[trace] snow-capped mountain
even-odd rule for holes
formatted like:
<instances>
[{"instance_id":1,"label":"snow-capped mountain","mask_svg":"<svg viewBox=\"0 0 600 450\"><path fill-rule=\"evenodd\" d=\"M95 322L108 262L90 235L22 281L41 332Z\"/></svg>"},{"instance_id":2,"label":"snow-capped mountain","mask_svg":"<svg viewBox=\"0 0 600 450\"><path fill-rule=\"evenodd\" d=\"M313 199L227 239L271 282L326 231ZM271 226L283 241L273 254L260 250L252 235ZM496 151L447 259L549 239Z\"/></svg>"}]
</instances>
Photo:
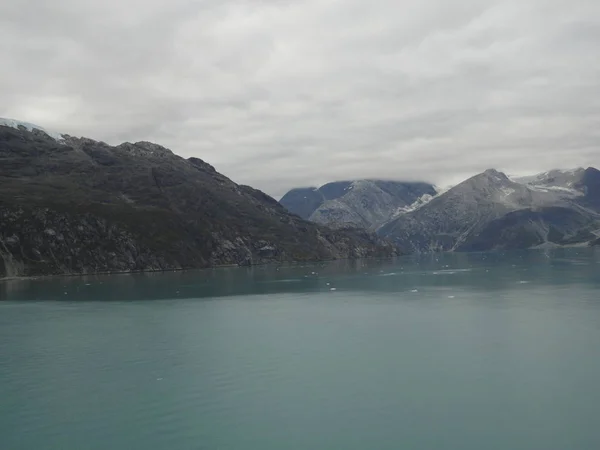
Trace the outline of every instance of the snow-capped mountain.
<instances>
[{"instance_id":1,"label":"snow-capped mountain","mask_svg":"<svg viewBox=\"0 0 600 450\"><path fill-rule=\"evenodd\" d=\"M556 169L538 174L530 176L511 178L516 182L527 185L531 188L541 190L549 190L553 189L558 190L575 191L575 185L581 178L586 170L583 168L575 168L577 169L564 170Z\"/></svg>"},{"instance_id":2,"label":"snow-capped mountain","mask_svg":"<svg viewBox=\"0 0 600 450\"><path fill-rule=\"evenodd\" d=\"M550 171L536 176L511 180L504 174L493 169L488 170L467 180L435 198L420 208L396 218L382 226L378 231L383 236L393 240L402 248L408 251L488 250L498 248L525 248L546 244L562 245L589 242L594 239L596 230L600 229L600 172L592 168L569 171Z\"/></svg>"},{"instance_id":3,"label":"snow-capped mountain","mask_svg":"<svg viewBox=\"0 0 600 450\"><path fill-rule=\"evenodd\" d=\"M45 129L46 128L31 123L10 119L0 117L0 125L18 129L22 128L28 131L32 132L36 130L46 133L49 136L58 141L60 141L64 139L63 135L59 133Z\"/></svg>"},{"instance_id":4,"label":"snow-capped mountain","mask_svg":"<svg viewBox=\"0 0 600 450\"><path fill-rule=\"evenodd\" d=\"M525 184L531 189L540 192L554 192L564 197L573 198L577 198L581 197L579 203L589 206L600 205L600 172L593 168L578 168L567 170L560 170L556 169L536 175L528 177L515 178L514 181Z\"/></svg>"},{"instance_id":5,"label":"snow-capped mountain","mask_svg":"<svg viewBox=\"0 0 600 450\"><path fill-rule=\"evenodd\" d=\"M291 190L280 202L289 209L309 220L335 227L350 226L376 230L381 236L394 241L404 252L486 250L498 248L525 248L541 245L560 245L581 244L594 241L600 234L600 172L593 168L568 170L553 170L531 176L511 178L496 170L490 169L448 189L441 189L425 184L409 191L410 195L399 196L378 181L364 180L331 183L322 187ZM395 187L405 194L406 184L398 183Z\"/></svg>"},{"instance_id":6,"label":"snow-capped mountain","mask_svg":"<svg viewBox=\"0 0 600 450\"><path fill-rule=\"evenodd\" d=\"M430 184L377 180L357 180L328 183L320 188L306 188L294 189L288 192L279 202L290 211L308 220L333 227L355 227L369 229L374 229L389 220L394 216L412 210L425 203L436 194L435 188Z\"/></svg>"}]
</instances>

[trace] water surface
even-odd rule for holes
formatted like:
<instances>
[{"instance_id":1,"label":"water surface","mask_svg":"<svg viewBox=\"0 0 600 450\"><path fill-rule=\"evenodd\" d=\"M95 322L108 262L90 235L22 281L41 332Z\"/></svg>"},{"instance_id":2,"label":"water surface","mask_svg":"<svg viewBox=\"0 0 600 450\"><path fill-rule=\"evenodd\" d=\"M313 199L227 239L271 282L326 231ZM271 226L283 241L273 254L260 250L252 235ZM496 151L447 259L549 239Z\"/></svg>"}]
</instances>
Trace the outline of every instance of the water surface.
<instances>
[{"instance_id":1,"label":"water surface","mask_svg":"<svg viewBox=\"0 0 600 450\"><path fill-rule=\"evenodd\" d=\"M366 261L153 274L1 282L0 287L0 441L1 449L250 449L474 449L600 449L600 252L586 249L508 253L440 255L384 261Z\"/></svg>"}]
</instances>

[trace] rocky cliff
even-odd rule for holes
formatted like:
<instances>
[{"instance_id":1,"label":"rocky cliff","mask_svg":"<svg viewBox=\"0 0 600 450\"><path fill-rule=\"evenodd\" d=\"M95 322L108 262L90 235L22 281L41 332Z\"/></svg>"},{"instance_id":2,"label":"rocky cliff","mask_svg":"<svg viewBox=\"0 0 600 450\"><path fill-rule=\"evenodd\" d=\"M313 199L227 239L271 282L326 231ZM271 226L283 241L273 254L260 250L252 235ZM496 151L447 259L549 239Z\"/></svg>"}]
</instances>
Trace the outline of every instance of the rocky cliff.
<instances>
[{"instance_id":1,"label":"rocky cliff","mask_svg":"<svg viewBox=\"0 0 600 450\"><path fill-rule=\"evenodd\" d=\"M197 268L228 264L257 264L266 262L391 256L397 251L369 233L350 230L333 230L303 220L285 210L278 202L260 191L234 183L198 158L183 159L164 147L149 142L127 143L115 147L89 139L47 134L37 128L13 125L0 127L0 277L48 274L73 274Z\"/></svg>"}]
</instances>

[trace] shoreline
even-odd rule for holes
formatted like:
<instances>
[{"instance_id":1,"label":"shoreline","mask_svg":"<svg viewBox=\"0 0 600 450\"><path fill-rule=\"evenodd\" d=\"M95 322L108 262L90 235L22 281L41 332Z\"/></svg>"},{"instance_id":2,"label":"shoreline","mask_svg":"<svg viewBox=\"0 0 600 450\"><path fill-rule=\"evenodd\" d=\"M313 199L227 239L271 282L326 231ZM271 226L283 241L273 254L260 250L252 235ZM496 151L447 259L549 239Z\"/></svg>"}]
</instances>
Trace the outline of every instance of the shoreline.
<instances>
[{"instance_id":1,"label":"shoreline","mask_svg":"<svg viewBox=\"0 0 600 450\"><path fill-rule=\"evenodd\" d=\"M228 264L224 264L205 267L189 268L180 268L156 270L111 271L87 273L73 273L42 275L33 275L6 277L0 278L0 283L15 281L28 281L41 279L86 277L126 275L145 274L156 274L174 272L202 271L231 268L249 269L254 267L295 265L300 264L311 264L328 263L336 261L384 260L389 260L408 255L395 255L397 256L382 257L348 258L317 260L295 261L277 261L254 264L250 265Z\"/></svg>"},{"instance_id":2,"label":"shoreline","mask_svg":"<svg viewBox=\"0 0 600 450\"><path fill-rule=\"evenodd\" d=\"M544 244L524 249L500 250L492 250L477 252L441 252L413 253L382 257L349 258L329 259L318 260L274 261L249 265L229 264L224 264L204 267L186 268L180 268L156 270L109 271L88 273L71 273L44 275L36 275L5 277L0 278L0 283L15 281L28 281L40 279L85 277L146 274L155 274L173 272L202 271L231 268L249 269L254 267L275 266L285 266L303 264L310 264L329 263L337 261L383 260L391 260L403 257L430 255L449 253L465 253L469 254L486 253L494 253L500 251L534 251L555 250L575 248L585 248L592 249L598 245L592 245L588 242L582 243L563 245L552 245Z\"/></svg>"}]
</instances>

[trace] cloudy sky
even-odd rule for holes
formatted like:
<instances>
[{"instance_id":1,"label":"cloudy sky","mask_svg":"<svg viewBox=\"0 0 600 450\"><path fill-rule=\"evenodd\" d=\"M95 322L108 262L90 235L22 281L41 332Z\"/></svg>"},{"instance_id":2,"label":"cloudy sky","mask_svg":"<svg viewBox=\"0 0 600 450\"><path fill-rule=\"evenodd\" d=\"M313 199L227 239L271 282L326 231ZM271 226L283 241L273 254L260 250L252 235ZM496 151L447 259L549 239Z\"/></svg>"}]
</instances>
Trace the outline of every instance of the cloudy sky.
<instances>
[{"instance_id":1,"label":"cloudy sky","mask_svg":"<svg viewBox=\"0 0 600 450\"><path fill-rule=\"evenodd\" d=\"M32 122L65 133L87 136L113 144L146 139L167 146L180 155L201 157L238 182L250 184L278 197L292 187L350 178L421 179L445 185L492 166L510 173L527 173L553 168L600 164L600 1L594 0L23 0L0 1L0 116Z\"/></svg>"}]
</instances>

